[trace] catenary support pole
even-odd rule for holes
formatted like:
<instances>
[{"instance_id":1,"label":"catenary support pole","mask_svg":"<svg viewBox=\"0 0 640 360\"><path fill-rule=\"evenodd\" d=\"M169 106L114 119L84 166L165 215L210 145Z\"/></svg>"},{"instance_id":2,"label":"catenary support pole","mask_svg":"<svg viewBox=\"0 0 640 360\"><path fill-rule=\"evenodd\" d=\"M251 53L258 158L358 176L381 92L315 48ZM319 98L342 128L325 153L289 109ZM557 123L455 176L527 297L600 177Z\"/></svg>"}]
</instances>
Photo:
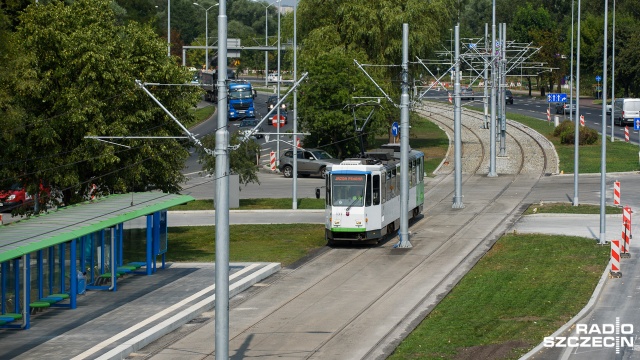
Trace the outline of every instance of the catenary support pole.
<instances>
[{"instance_id":1,"label":"catenary support pole","mask_svg":"<svg viewBox=\"0 0 640 360\"><path fill-rule=\"evenodd\" d=\"M500 89L500 93L499 97L500 101L500 154L499 156L504 157L506 156L506 93L506 23L501 23L501 44L500 51L501 55L500 60L500 79L499 83Z\"/></svg>"},{"instance_id":2,"label":"catenary support pole","mask_svg":"<svg viewBox=\"0 0 640 360\"><path fill-rule=\"evenodd\" d=\"M460 82L461 74L460 68L459 25L454 26L455 52L455 69L454 92L454 178L455 188L452 208L457 209L465 208L462 200L462 190L461 179L462 177L461 162L461 101L460 94L461 86Z\"/></svg>"},{"instance_id":3,"label":"catenary support pole","mask_svg":"<svg viewBox=\"0 0 640 360\"><path fill-rule=\"evenodd\" d=\"M294 131L293 140L293 174L292 207L293 211L297 209L297 166L298 168L297 159L297 143L298 139L297 128L297 88L296 86L293 95L293 133ZM293 35L293 83L296 84L297 80L297 13L296 11L297 7L297 3L295 3L293 11L294 22Z\"/></svg>"},{"instance_id":4,"label":"catenary support pole","mask_svg":"<svg viewBox=\"0 0 640 360\"><path fill-rule=\"evenodd\" d=\"M408 222L409 178L408 164L409 144L409 88L408 65L408 50L409 28L407 23L403 23L403 30L402 55L402 78L401 101L400 105L401 113L401 123L400 128L401 134L401 178L402 180L400 188L401 201L400 208L400 241L397 247L404 248L411 248L412 246L410 242L408 230Z\"/></svg>"},{"instance_id":5,"label":"catenary support pole","mask_svg":"<svg viewBox=\"0 0 640 360\"><path fill-rule=\"evenodd\" d=\"M574 125L575 123L575 128L574 139L579 139L579 128L580 104L579 100L580 96L580 56L581 34L581 0L578 0L577 17L578 24L577 25L577 39L576 62L576 107ZM578 191L579 185L579 141L574 141L574 187L573 206L579 206L579 201Z\"/></svg>"},{"instance_id":6,"label":"catenary support pole","mask_svg":"<svg viewBox=\"0 0 640 360\"><path fill-rule=\"evenodd\" d=\"M606 142L606 112L607 86L607 64L608 56L607 52L608 46L608 1L605 1L604 24L603 64L603 73L602 78L603 82L602 91L602 115L601 120L602 124L601 133L602 138L601 151L601 175L600 198L600 231L599 244L606 244Z\"/></svg>"},{"instance_id":7,"label":"catenary support pole","mask_svg":"<svg viewBox=\"0 0 640 360\"><path fill-rule=\"evenodd\" d=\"M229 360L229 354L229 168L229 134L227 128L228 116L226 96L227 62L227 27L226 0L219 0L218 29L218 79L217 83L218 95L218 129L215 134L215 176L216 180L215 203L215 281L215 360Z\"/></svg>"},{"instance_id":8,"label":"catenary support pole","mask_svg":"<svg viewBox=\"0 0 640 360\"><path fill-rule=\"evenodd\" d=\"M613 2L613 18L612 41L612 67L611 82L612 80L611 89L611 131L611 142L614 142L614 133L615 129L614 118L614 109L613 105L615 101L615 4L615 0ZM603 139L607 136L603 135Z\"/></svg>"},{"instance_id":9,"label":"catenary support pole","mask_svg":"<svg viewBox=\"0 0 640 360\"><path fill-rule=\"evenodd\" d=\"M484 59L484 70L483 74L484 84L484 94L483 99L484 113L484 117L483 128L488 130L489 122L489 91L488 87L489 81L489 71L488 69L489 65L490 57L485 54ZM485 35L484 37L485 43L484 50L488 49L488 23L485 23Z\"/></svg>"},{"instance_id":10,"label":"catenary support pole","mask_svg":"<svg viewBox=\"0 0 640 360\"><path fill-rule=\"evenodd\" d=\"M496 168L496 115L496 74L496 63L495 59L496 51L496 26L495 22L496 14L495 15L496 9L495 0L494 0L492 8L492 37L491 54L490 58L491 62L491 100L490 133L490 165L488 177L497 177Z\"/></svg>"}]
</instances>

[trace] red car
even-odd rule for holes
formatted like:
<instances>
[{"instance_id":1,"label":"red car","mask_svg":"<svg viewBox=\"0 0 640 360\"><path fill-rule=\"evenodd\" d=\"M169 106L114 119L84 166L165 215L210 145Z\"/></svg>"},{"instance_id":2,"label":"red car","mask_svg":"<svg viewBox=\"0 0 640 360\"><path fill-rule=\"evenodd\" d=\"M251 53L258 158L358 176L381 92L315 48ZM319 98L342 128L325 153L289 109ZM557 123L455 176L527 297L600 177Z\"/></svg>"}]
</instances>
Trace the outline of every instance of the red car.
<instances>
[{"instance_id":1,"label":"red car","mask_svg":"<svg viewBox=\"0 0 640 360\"><path fill-rule=\"evenodd\" d=\"M33 200L33 196L26 191L21 185L16 183L11 186L8 190L0 190L0 211L10 211L24 204L30 204L32 207ZM40 184L40 190L43 195L49 194L49 189ZM45 203L47 199L41 199L41 203Z\"/></svg>"}]
</instances>

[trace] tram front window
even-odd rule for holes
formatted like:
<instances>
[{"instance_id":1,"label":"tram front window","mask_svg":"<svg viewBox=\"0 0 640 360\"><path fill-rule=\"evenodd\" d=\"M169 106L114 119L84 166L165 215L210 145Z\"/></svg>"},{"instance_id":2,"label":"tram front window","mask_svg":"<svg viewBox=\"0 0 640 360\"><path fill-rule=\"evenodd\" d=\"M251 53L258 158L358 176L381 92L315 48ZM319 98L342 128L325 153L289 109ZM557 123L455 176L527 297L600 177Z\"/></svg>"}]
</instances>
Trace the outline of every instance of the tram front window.
<instances>
[{"instance_id":1,"label":"tram front window","mask_svg":"<svg viewBox=\"0 0 640 360\"><path fill-rule=\"evenodd\" d=\"M333 189L331 193L332 195L332 206L357 207L361 207L364 205L365 187L365 175L353 175L333 174L332 179Z\"/></svg>"}]
</instances>

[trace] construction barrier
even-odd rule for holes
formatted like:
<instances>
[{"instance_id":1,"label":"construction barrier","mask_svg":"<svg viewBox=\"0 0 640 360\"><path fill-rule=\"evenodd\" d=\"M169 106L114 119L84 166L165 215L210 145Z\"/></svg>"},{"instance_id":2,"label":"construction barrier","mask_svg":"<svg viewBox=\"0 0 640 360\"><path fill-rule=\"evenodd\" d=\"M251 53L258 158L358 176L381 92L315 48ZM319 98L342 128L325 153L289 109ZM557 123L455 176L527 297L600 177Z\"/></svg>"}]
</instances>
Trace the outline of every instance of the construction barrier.
<instances>
[{"instance_id":1,"label":"construction barrier","mask_svg":"<svg viewBox=\"0 0 640 360\"><path fill-rule=\"evenodd\" d=\"M271 151L270 154L270 165L271 171L276 171L276 163L275 152Z\"/></svg>"},{"instance_id":2,"label":"construction barrier","mask_svg":"<svg viewBox=\"0 0 640 360\"><path fill-rule=\"evenodd\" d=\"M622 236L621 247L622 245L621 253L621 257L627 258L630 257L629 249L630 249L631 227L631 209L628 205L623 208L623 223Z\"/></svg>"},{"instance_id":3,"label":"construction barrier","mask_svg":"<svg viewBox=\"0 0 640 360\"><path fill-rule=\"evenodd\" d=\"M619 181L615 181L614 183L613 198L613 202L614 206L619 206L620 204L620 183Z\"/></svg>"},{"instance_id":4,"label":"construction barrier","mask_svg":"<svg viewBox=\"0 0 640 360\"><path fill-rule=\"evenodd\" d=\"M298 137L296 141L296 146L297 148L301 148L300 140Z\"/></svg>"},{"instance_id":5,"label":"construction barrier","mask_svg":"<svg viewBox=\"0 0 640 360\"><path fill-rule=\"evenodd\" d=\"M629 132L628 126L625 126L625 142L629 142L630 141Z\"/></svg>"},{"instance_id":6,"label":"construction barrier","mask_svg":"<svg viewBox=\"0 0 640 360\"><path fill-rule=\"evenodd\" d=\"M620 245L620 240L611 240L611 262L610 277L616 278L620 278L622 275L620 269L620 257L619 253Z\"/></svg>"},{"instance_id":7,"label":"construction barrier","mask_svg":"<svg viewBox=\"0 0 640 360\"><path fill-rule=\"evenodd\" d=\"M585 122L584 117L582 114L580 117L580 124L583 128L585 126Z\"/></svg>"},{"instance_id":8,"label":"construction barrier","mask_svg":"<svg viewBox=\"0 0 640 360\"><path fill-rule=\"evenodd\" d=\"M0 214L0 226L4 225L3 224L2 214Z\"/></svg>"}]
</instances>

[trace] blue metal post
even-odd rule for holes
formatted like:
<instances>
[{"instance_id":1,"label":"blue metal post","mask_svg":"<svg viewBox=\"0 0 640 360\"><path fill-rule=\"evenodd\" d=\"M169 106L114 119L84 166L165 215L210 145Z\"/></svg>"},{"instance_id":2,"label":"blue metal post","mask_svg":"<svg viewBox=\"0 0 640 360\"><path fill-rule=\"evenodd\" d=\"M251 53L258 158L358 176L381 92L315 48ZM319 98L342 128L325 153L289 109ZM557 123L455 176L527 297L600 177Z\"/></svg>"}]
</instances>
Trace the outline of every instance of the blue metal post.
<instances>
[{"instance_id":1,"label":"blue metal post","mask_svg":"<svg viewBox=\"0 0 640 360\"><path fill-rule=\"evenodd\" d=\"M60 293L64 293L65 291L65 275L66 271L65 260L65 243L63 243L59 245L59 250L60 254L59 258L60 264Z\"/></svg>"},{"instance_id":2,"label":"blue metal post","mask_svg":"<svg viewBox=\"0 0 640 360\"><path fill-rule=\"evenodd\" d=\"M123 227L124 229L123 223L119 223L117 227L118 231L118 253L119 251L118 265L121 266L123 265Z\"/></svg>"},{"instance_id":3,"label":"blue metal post","mask_svg":"<svg viewBox=\"0 0 640 360\"><path fill-rule=\"evenodd\" d=\"M80 269L83 273L84 272L86 268L85 263L86 243L87 239L89 235L85 235L80 238L80 249L81 247L80 256Z\"/></svg>"},{"instance_id":4,"label":"blue metal post","mask_svg":"<svg viewBox=\"0 0 640 360\"><path fill-rule=\"evenodd\" d=\"M2 313L6 313L6 279L7 274L8 270L8 262L4 262L1 264L0 285L0 295L1 311Z\"/></svg>"},{"instance_id":5,"label":"blue metal post","mask_svg":"<svg viewBox=\"0 0 640 360\"><path fill-rule=\"evenodd\" d=\"M104 228L102 231L101 229L100 242L101 253L100 266L100 274L104 274L105 252L105 233Z\"/></svg>"},{"instance_id":6,"label":"blue metal post","mask_svg":"<svg viewBox=\"0 0 640 360\"><path fill-rule=\"evenodd\" d=\"M19 264L20 262L19 258L17 258L13 260L14 285L14 300L15 298L14 305L14 313L20 313L20 306L19 308L20 300L20 268Z\"/></svg>"},{"instance_id":7,"label":"blue metal post","mask_svg":"<svg viewBox=\"0 0 640 360\"><path fill-rule=\"evenodd\" d=\"M49 254L48 255L48 266L49 270L48 277L48 294L53 294L54 292L53 288L54 286L55 264L55 250L54 246L50 246L48 249Z\"/></svg>"},{"instance_id":8,"label":"blue metal post","mask_svg":"<svg viewBox=\"0 0 640 360\"><path fill-rule=\"evenodd\" d=\"M160 212L155 212L153 215L153 264L152 264L154 274L156 271L156 263L157 255L159 251L160 233Z\"/></svg>"},{"instance_id":9,"label":"blue metal post","mask_svg":"<svg viewBox=\"0 0 640 360\"><path fill-rule=\"evenodd\" d=\"M151 269L151 264L152 244L152 240L153 236L152 232L153 228L153 222L152 215L147 215L147 219L146 246L146 272L147 276L152 274Z\"/></svg>"},{"instance_id":10,"label":"blue metal post","mask_svg":"<svg viewBox=\"0 0 640 360\"><path fill-rule=\"evenodd\" d=\"M28 253L23 256L24 261L23 267L24 265L24 280L23 284L24 298L24 302L23 306L25 310L23 315L26 319L25 321L25 325L24 329L29 329L30 325L29 310L29 304L31 303L30 296L31 277L30 272L30 254ZM20 271L16 271L17 274ZM20 313L17 310L16 313Z\"/></svg>"},{"instance_id":11,"label":"blue metal post","mask_svg":"<svg viewBox=\"0 0 640 360\"><path fill-rule=\"evenodd\" d=\"M44 297L43 294L43 275L44 277L43 270L43 250L38 250L37 253L37 262L38 276L37 280L38 284L38 297L39 299Z\"/></svg>"},{"instance_id":12,"label":"blue metal post","mask_svg":"<svg viewBox=\"0 0 640 360\"><path fill-rule=\"evenodd\" d=\"M70 251L70 305L71 309L76 309L77 287L78 280L77 273L78 272L77 267L77 239L72 239L70 246L71 246Z\"/></svg>"},{"instance_id":13,"label":"blue metal post","mask_svg":"<svg viewBox=\"0 0 640 360\"><path fill-rule=\"evenodd\" d=\"M90 278L90 283L93 284L95 280L94 279L95 259L95 247L96 241L95 237L96 233L93 233L90 238L90 252L91 250L90 257L90 275L89 280Z\"/></svg>"}]
</instances>

